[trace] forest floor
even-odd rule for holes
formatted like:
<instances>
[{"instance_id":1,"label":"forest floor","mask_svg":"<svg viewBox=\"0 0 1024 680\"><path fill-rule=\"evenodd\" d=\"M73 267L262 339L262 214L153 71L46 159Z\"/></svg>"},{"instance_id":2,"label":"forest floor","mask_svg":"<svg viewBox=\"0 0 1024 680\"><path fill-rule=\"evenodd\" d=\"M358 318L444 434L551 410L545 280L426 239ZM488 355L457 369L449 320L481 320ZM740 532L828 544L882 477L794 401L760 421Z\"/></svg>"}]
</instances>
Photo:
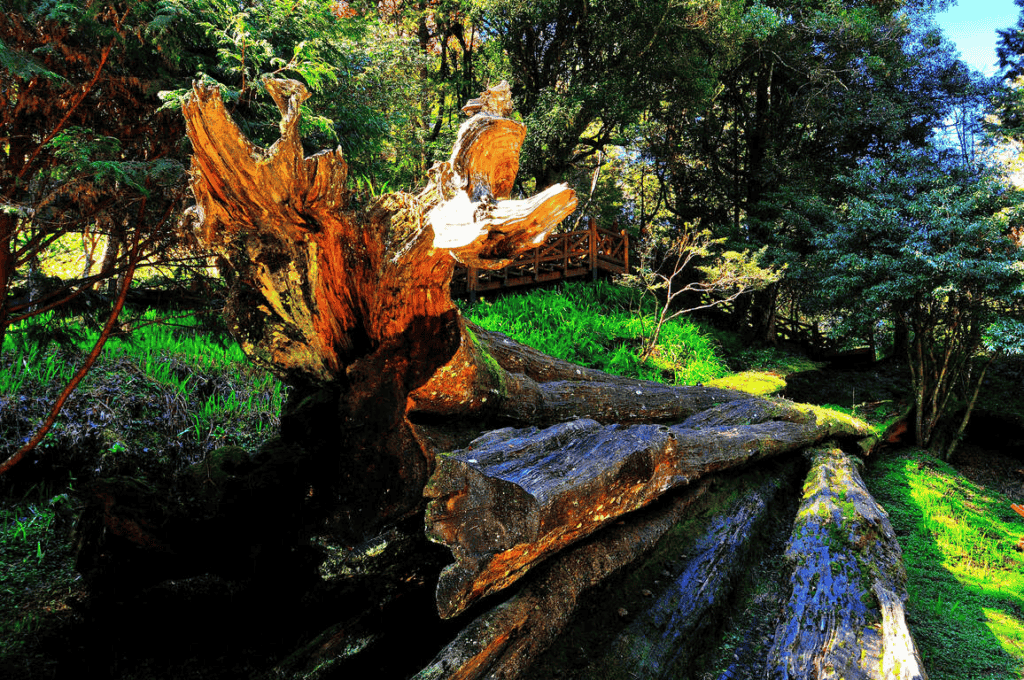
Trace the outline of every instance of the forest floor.
<instances>
[{"instance_id":1,"label":"forest floor","mask_svg":"<svg viewBox=\"0 0 1024 680\"><path fill-rule=\"evenodd\" d=\"M222 366L199 368L164 357L178 371L178 387L147 378L124 357L100 368L70 405L70 417L48 446L16 476L0 481L0 678L43 680L87 673L100 678L258 678L291 652L337 621L338 602L304 599L286 587L233 583L211 576L163 583L128 601L106 602L98 609L74 569L72 529L76 513L75 489L94 474L130 472L140 460L154 461L153 473L165 473L193 463L222 443L257 444L256 431L273 431L272 387L257 375ZM906 557L912 595L908 617L933 680L1020 677L1024 666L1024 557L1012 547L1024 532L1024 521L1009 510L1009 502L1024 502L1024 436L1015 415L1024 412L1018 387L1022 367L1011 361L992 374L985 405L951 467L916 448L891 449L867 465L865 481L890 513ZM717 379L746 381L791 399L844 409L880 425L904 410L906 377L897 365L882 363L843 369L816 368L798 357L749 352L728 362L735 371ZM693 680L753 677L754 667L744 660L756 656L771 628L771 615L784 595L762 585L777 582L784 565L775 556L786 537L781 527L768 542L775 543L737 592L737 611ZM262 405L253 419L236 425L226 416L201 421L190 417L190 394L209 399L229 393L246 393L245 380L265 391L248 402ZM0 441L14 442L51 396L52 386L39 383L34 393L0 396ZM422 646L391 666L394 678L409 677L456 629L435 622L419 635Z\"/></svg>"}]
</instances>

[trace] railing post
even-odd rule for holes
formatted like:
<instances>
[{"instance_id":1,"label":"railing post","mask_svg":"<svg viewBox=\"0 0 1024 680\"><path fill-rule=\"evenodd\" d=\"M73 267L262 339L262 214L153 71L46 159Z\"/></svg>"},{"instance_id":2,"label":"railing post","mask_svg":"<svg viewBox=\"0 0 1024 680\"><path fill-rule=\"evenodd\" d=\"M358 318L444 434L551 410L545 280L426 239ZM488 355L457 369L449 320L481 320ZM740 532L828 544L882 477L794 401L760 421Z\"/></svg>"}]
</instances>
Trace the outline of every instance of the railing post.
<instances>
[{"instance_id":1,"label":"railing post","mask_svg":"<svg viewBox=\"0 0 1024 680\"><path fill-rule=\"evenodd\" d=\"M569 249L569 242L568 233L559 234L559 238L561 243L562 255L561 272L560 279L568 279Z\"/></svg>"},{"instance_id":2,"label":"railing post","mask_svg":"<svg viewBox=\"0 0 1024 680\"><path fill-rule=\"evenodd\" d=\"M629 259L629 239L627 231L624 228L621 232L623 239L623 249L624 272L627 276L630 274Z\"/></svg>"},{"instance_id":3,"label":"railing post","mask_svg":"<svg viewBox=\"0 0 1024 680\"><path fill-rule=\"evenodd\" d=\"M469 266L467 266L467 290L470 303L475 304L477 301L477 268Z\"/></svg>"},{"instance_id":4,"label":"railing post","mask_svg":"<svg viewBox=\"0 0 1024 680\"><path fill-rule=\"evenodd\" d=\"M589 255L591 263L591 269L592 281L596 282L598 277L597 242L597 227L595 217L590 217L588 222L589 228Z\"/></svg>"}]
</instances>

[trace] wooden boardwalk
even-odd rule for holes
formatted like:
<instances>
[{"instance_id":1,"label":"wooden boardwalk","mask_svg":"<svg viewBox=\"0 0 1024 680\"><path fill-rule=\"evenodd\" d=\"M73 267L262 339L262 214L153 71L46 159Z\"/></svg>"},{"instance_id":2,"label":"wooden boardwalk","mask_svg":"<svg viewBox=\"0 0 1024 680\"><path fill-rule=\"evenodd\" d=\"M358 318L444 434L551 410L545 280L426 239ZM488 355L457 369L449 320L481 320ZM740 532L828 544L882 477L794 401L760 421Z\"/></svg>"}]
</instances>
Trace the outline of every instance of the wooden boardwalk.
<instances>
[{"instance_id":1,"label":"wooden boardwalk","mask_svg":"<svg viewBox=\"0 0 1024 680\"><path fill-rule=\"evenodd\" d=\"M457 265L451 288L453 296L468 296L472 301L481 292L497 291L589 276L596 279L600 273L619 274L629 272L629 240L625 229L618 233L597 227L595 219L590 218L588 229L552 235L540 246L522 254L506 267L494 271Z\"/></svg>"}]
</instances>

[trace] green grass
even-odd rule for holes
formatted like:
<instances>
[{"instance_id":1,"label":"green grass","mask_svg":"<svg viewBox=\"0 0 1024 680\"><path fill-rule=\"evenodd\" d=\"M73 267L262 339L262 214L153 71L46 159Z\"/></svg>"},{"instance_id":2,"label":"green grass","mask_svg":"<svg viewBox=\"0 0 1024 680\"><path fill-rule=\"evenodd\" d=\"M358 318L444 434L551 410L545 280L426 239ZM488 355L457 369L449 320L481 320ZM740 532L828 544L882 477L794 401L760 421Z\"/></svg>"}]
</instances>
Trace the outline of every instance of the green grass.
<instances>
[{"instance_id":1,"label":"green grass","mask_svg":"<svg viewBox=\"0 0 1024 680\"><path fill-rule=\"evenodd\" d=\"M70 542L67 535L72 513L70 501L66 493L47 498L46 494L36 489L19 500L0 508L0 659L16 654L43 624L43 617L49 612L67 607L63 602L74 579Z\"/></svg>"},{"instance_id":2,"label":"green grass","mask_svg":"<svg viewBox=\"0 0 1024 680\"><path fill-rule=\"evenodd\" d=\"M246 358L238 345L202 329L200 320L193 315L177 314L162 314L151 310L136 318L124 321L126 328L110 337L105 344L102 356L108 360L129 358L148 376L179 391L189 389L187 379L174 372L167 359L174 356L189 358L189 363L197 369L223 368L245 362ZM83 324L80 318L65 320L56 318L53 313L47 313L9 327L3 348L3 358L10 368L0 378L0 394L15 394L30 382L45 384L57 379L67 379L74 373L76 366L67 360L69 351L89 352L100 335L99 328Z\"/></svg>"},{"instance_id":3,"label":"green grass","mask_svg":"<svg viewBox=\"0 0 1024 680\"><path fill-rule=\"evenodd\" d=\"M888 511L903 550L909 578L907 619L932 680L1003 679L1021 676L1024 671L1024 555L1013 548L1024 531L1024 521L1010 509L1009 500L964 478L952 467L921 450L911 450L900 455L891 455L873 462L865 478L871 492Z\"/></svg>"},{"instance_id":4,"label":"green grass","mask_svg":"<svg viewBox=\"0 0 1024 680\"><path fill-rule=\"evenodd\" d=\"M651 305L642 310L636 291L602 282L597 284L571 283L563 288L540 290L523 295L507 295L492 301L483 300L464 309L467 319L487 329L504 333L515 340L558 358L619 375L679 384L693 384L712 380L729 374L728 367L720 360L715 343L699 326L684 318L669 323L663 328L657 354L646 362L639 362L638 353L642 339L653 327L655 311Z\"/></svg>"},{"instance_id":5,"label":"green grass","mask_svg":"<svg viewBox=\"0 0 1024 680\"><path fill-rule=\"evenodd\" d=\"M162 472L172 472L222 444L237 444L254 450L278 425L286 390L280 381L249 363L238 344L223 334L210 333L195 316L149 311L126 322L127 328L108 339L96 365L81 383L54 428L40 446L42 451L58 450L72 456L84 447L101 449L96 469L111 473L132 467L132 457L152 457L162 464ZM84 327L81 320L60 321L47 314L27 324L10 329L0 359L0 408L8 409L13 417L2 424L0 451L28 438L60 391L79 367L98 336L98 329ZM90 436L103 439L82 444Z\"/></svg>"}]
</instances>

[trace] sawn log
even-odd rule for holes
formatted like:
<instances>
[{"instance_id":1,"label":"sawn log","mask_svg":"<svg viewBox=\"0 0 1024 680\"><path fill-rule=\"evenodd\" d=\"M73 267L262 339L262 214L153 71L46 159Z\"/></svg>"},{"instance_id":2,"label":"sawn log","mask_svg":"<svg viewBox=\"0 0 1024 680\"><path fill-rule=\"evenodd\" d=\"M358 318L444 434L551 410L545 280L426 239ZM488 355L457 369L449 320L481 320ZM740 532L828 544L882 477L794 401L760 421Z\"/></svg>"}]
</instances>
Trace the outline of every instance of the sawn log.
<instances>
[{"instance_id":1,"label":"sawn log","mask_svg":"<svg viewBox=\"0 0 1024 680\"><path fill-rule=\"evenodd\" d=\"M670 489L685 486L711 472L741 466L766 457L801 449L833 437L861 437L867 434L861 425L827 416L821 411L779 400L746 399L705 411L675 426L641 425L601 425L592 419L579 419L547 428L501 429L475 439L468 448L441 457L425 493L429 499L426 518L428 537L451 548L456 561L442 572L437 589L437 609L442 617L453 617L479 598L509 586L540 561L625 514L646 505Z\"/></svg>"}]
</instances>

